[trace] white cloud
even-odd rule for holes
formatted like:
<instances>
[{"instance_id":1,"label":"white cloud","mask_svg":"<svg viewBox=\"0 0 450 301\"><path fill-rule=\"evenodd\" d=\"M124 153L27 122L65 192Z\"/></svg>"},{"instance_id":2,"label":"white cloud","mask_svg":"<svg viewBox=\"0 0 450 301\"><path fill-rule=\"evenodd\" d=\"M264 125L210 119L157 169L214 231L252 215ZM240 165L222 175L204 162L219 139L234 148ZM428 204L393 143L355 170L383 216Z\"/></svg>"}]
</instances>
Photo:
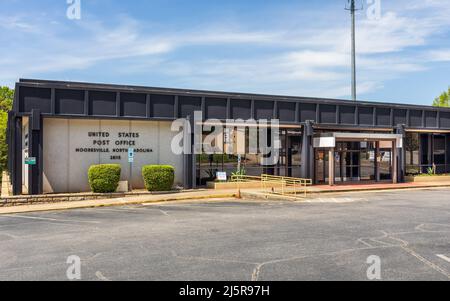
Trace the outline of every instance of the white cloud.
<instances>
[{"instance_id":1,"label":"white cloud","mask_svg":"<svg viewBox=\"0 0 450 301\"><path fill-rule=\"evenodd\" d=\"M347 97L350 90L350 45L349 28L346 22L334 24L324 21L331 12L325 11L315 16L322 19L321 23L308 22L294 27L283 22L268 29L249 30L245 22L222 25L219 19L196 29L184 28L177 31L156 31L146 26L145 22L122 16L114 27L85 17L82 21L68 25L64 22L20 16L6 17L0 27L8 30L10 34L0 38L4 45L10 42L10 47L1 49L0 80L11 83L19 77L39 77L64 70L67 74L74 70L91 70L101 75L95 65L107 62L114 64L121 61L114 72L118 74L147 74L150 66L151 72L163 75L172 84L194 88L334 97ZM444 49L429 52L430 38L449 31L450 23L449 19L450 6L447 0L408 1L402 0L387 4L383 1L383 12L381 20L373 21L360 17L358 21L357 38L358 94L364 94L381 89L385 81L410 72L418 72L427 68L425 61L450 61L450 50ZM225 56L215 52L225 47L230 49ZM412 48L415 52L409 53Z\"/></svg>"},{"instance_id":2,"label":"white cloud","mask_svg":"<svg viewBox=\"0 0 450 301\"><path fill-rule=\"evenodd\" d=\"M431 51L427 54L427 58L429 61L442 62L450 62L450 49L443 49L441 50L435 50Z\"/></svg>"}]
</instances>

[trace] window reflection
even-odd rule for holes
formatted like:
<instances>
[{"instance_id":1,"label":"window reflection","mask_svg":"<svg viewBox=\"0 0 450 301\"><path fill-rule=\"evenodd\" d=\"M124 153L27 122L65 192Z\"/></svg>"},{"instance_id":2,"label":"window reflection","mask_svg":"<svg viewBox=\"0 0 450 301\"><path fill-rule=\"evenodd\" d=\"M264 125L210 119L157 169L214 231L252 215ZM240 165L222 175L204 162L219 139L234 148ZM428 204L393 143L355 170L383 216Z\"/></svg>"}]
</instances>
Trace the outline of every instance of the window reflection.
<instances>
[{"instance_id":1,"label":"window reflection","mask_svg":"<svg viewBox=\"0 0 450 301\"><path fill-rule=\"evenodd\" d=\"M229 178L232 173L236 172L239 166L244 169L246 175L259 176L262 174L271 174L283 176L300 177L302 142L301 130L291 129L280 129L280 139L281 143L280 158L277 164L270 166L261 166L262 154L251 154L249 138L254 132L247 129L238 131L236 129L228 133L225 131L215 140L214 147L222 144L223 153L219 153L212 155L202 154L196 156L197 160L197 184L204 187L208 182L212 182L216 180L216 173L220 171L226 172ZM211 132L204 132L203 136L204 138ZM227 151L232 154L226 154Z\"/></svg>"}]
</instances>

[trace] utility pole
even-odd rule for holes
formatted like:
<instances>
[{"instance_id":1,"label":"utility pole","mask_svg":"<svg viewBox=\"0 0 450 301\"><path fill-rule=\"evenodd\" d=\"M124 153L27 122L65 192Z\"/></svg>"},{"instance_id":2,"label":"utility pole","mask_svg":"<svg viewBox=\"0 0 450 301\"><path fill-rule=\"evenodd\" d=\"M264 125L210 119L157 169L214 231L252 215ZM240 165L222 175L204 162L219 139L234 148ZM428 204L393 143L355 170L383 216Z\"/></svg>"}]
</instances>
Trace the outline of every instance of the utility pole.
<instances>
[{"instance_id":1,"label":"utility pole","mask_svg":"<svg viewBox=\"0 0 450 301\"><path fill-rule=\"evenodd\" d=\"M350 11L351 15L351 57L352 79L352 100L355 101L357 100L356 89L356 44L355 23L355 12L360 9L356 9L355 2L355 0L347 0L349 1L349 5L346 9Z\"/></svg>"},{"instance_id":2,"label":"utility pole","mask_svg":"<svg viewBox=\"0 0 450 301\"><path fill-rule=\"evenodd\" d=\"M350 8L352 23L351 33L352 45L352 64L351 62L352 68L352 100L356 102L356 52L355 31L355 1L351 0L351 8Z\"/></svg>"}]
</instances>

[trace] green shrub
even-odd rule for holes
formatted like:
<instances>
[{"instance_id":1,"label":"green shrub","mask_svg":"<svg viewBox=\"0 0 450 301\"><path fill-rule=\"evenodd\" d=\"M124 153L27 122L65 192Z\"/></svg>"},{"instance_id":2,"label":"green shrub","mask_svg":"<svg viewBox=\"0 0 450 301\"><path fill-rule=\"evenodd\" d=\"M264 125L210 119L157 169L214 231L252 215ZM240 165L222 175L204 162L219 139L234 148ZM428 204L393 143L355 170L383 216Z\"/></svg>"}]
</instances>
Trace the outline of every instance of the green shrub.
<instances>
[{"instance_id":1,"label":"green shrub","mask_svg":"<svg viewBox=\"0 0 450 301\"><path fill-rule=\"evenodd\" d=\"M174 176L175 171L174 167L166 165L150 165L142 167L142 174L145 184L146 189L149 191L168 191L172 190L175 174Z\"/></svg>"},{"instance_id":2,"label":"green shrub","mask_svg":"<svg viewBox=\"0 0 450 301\"><path fill-rule=\"evenodd\" d=\"M112 193L116 191L118 187L121 175L121 166L117 164L104 164L102 165L94 165L89 168L88 175L89 182L91 189L94 193Z\"/></svg>"}]
</instances>

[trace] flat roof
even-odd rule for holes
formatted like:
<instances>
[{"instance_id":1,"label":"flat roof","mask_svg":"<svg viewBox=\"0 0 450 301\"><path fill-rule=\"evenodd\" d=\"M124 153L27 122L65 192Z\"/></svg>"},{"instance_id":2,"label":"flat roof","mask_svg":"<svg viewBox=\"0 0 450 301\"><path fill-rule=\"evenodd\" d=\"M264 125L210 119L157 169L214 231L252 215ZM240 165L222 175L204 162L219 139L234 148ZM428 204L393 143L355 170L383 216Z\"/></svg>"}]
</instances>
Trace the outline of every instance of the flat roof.
<instances>
[{"instance_id":1,"label":"flat roof","mask_svg":"<svg viewBox=\"0 0 450 301\"><path fill-rule=\"evenodd\" d=\"M388 106L395 108L412 108L430 110L450 110L450 108L435 107L430 105L418 105L412 104L358 100L356 101L334 98L309 97L301 96L275 95L267 94L249 93L231 92L189 89L172 88L130 85L109 84L101 83L94 83L70 81L45 80L37 79L19 79L19 83L27 85L47 87L49 86L70 89L83 89L118 90L139 93L173 93L187 95L203 96L228 98L247 98L265 100L296 101L311 101L323 103L334 103L354 105Z\"/></svg>"}]
</instances>

